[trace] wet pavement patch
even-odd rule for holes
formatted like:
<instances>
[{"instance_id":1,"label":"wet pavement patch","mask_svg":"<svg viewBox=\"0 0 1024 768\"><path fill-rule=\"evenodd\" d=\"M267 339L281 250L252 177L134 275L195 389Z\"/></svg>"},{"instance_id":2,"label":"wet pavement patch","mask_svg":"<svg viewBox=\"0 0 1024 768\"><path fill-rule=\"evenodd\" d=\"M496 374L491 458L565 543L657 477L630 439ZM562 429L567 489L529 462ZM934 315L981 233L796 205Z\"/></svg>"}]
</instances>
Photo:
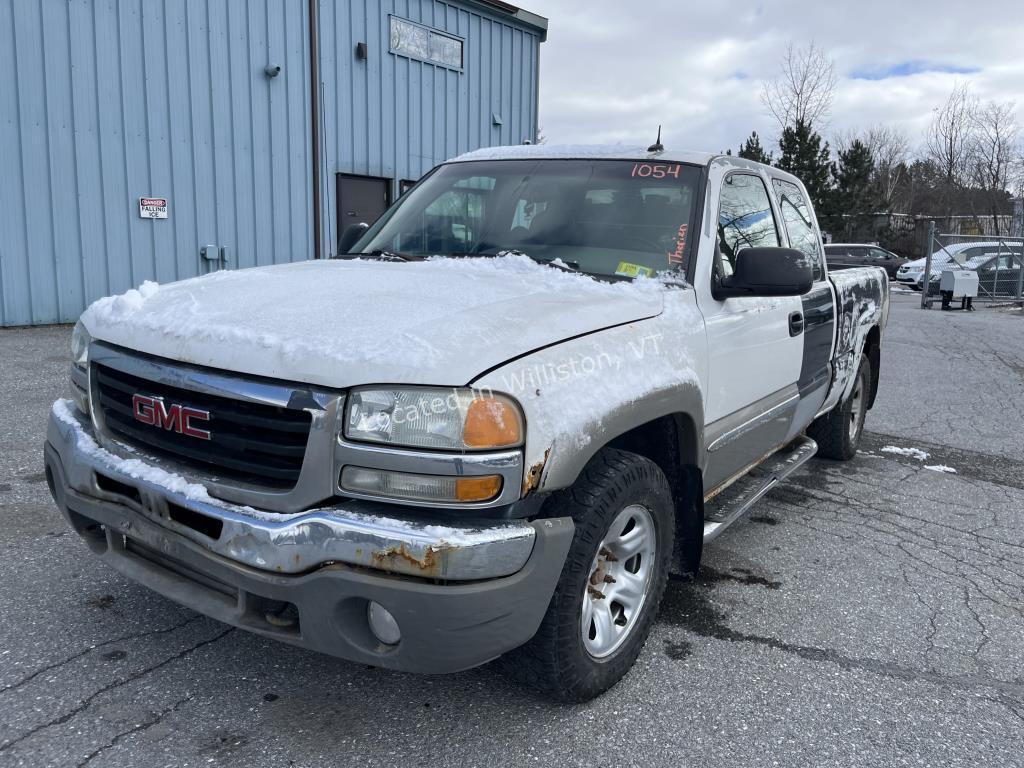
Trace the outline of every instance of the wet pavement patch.
<instances>
[{"instance_id":1,"label":"wet pavement patch","mask_svg":"<svg viewBox=\"0 0 1024 768\"><path fill-rule=\"evenodd\" d=\"M780 581L771 580L753 573L750 569L739 567L732 567L727 571L719 571L705 566L701 569L696 581L697 584L712 584L727 581L748 585L762 586L768 589L777 590L782 586Z\"/></svg>"},{"instance_id":2,"label":"wet pavement patch","mask_svg":"<svg viewBox=\"0 0 1024 768\"><path fill-rule=\"evenodd\" d=\"M108 594L93 599L86 602L87 606L103 609L109 609L115 603L115 597Z\"/></svg>"},{"instance_id":3,"label":"wet pavement patch","mask_svg":"<svg viewBox=\"0 0 1024 768\"><path fill-rule=\"evenodd\" d=\"M119 649L115 649L101 655L102 658L107 661L120 661L127 657L127 652Z\"/></svg>"},{"instance_id":4,"label":"wet pavement patch","mask_svg":"<svg viewBox=\"0 0 1024 768\"><path fill-rule=\"evenodd\" d=\"M690 656L692 652L692 643L685 641L674 641L666 640L664 643L664 649L665 655L674 660L682 660Z\"/></svg>"},{"instance_id":5,"label":"wet pavement patch","mask_svg":"<svg viewBox=\"0 0 1024 768\"><path fill-rule=\"evenodd\" d=\"M860 451L873 452L887 460L923 469L923 464L950 466L962 476L998 485L1020 489L1024 489L1024 472L1020 471L1020 460L928 442L918 439L911 439L877 433L865 432L862 437ZM880 452L887 445L902 448L916 448L929 454L927 462L890 452ZM850 462L856 470L856 462Z\"/></svg>"},{"instance_id":6,"label":"wet pavement patch","mask_svg":"<svg viewBox=\"0 0 1024 768\"><path fill-rule=\"evenodd\" d=\"M753 515L749 518L751 522L772 526L778 525L781 521L774 517L767 515Z\"/></svg>"}]
</instances>

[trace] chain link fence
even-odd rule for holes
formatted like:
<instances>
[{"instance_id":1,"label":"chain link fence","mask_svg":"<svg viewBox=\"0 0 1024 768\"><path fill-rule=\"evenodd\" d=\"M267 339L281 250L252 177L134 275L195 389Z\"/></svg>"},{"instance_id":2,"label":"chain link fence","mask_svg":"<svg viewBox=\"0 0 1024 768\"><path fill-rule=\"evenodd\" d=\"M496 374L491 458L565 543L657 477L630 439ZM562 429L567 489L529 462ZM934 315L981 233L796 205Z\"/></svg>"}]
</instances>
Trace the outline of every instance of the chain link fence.
<instances>
[{"instance_id":1,"label":"chain link fence","mask_svg":"<svg viewBox=\"0 0 1024 768\"><path fill-rule=\"evenodd\" d=\"M941 296L940 288L943 271L974 271L978 279L978 294L974 301L995 303L1004 302L1019 302L1024 300L1024 237L1004 237L976 234L936 233L932 226L926 242L926 265L918 286L922 291L922 307L928 307Z\"/></svg>"}]
</instances>

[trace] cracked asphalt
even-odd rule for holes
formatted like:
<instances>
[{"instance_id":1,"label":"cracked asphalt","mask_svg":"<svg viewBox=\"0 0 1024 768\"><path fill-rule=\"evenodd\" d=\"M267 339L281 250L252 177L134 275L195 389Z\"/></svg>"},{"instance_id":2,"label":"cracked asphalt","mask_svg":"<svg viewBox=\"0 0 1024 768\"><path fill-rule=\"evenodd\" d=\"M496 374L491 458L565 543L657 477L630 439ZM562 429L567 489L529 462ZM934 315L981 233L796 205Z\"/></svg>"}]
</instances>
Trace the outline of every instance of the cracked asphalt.
<instances>
[{"instance_id":1,"label":"cracked asphalt","mask_svg":"<svg viewBox=\"0 0 1024 768\"><path fill-rule=\"evenodd\" d=\"M491 666L448 677L421 677L367 668L267 641L196 615L120 577L95 560L61 520L46 491L40 453L48 404L65 392L68 328L0 330L3 451L0 480L0 766L270 766L369 765L764 766L1024 766L1024 448L1024 313L989 309L968 314L918 311L915 297L897 295L884 348L881 390L861 455L847 464L815 460L706 549L704 570L696 582L671 581L656 628L633 673L612 692L586 706L558 707L509 683ZM881 450L916 447L931 455L924 461ZM956 475L927 470L936 464L953 467Z\"/></svg>"}]
</instances>

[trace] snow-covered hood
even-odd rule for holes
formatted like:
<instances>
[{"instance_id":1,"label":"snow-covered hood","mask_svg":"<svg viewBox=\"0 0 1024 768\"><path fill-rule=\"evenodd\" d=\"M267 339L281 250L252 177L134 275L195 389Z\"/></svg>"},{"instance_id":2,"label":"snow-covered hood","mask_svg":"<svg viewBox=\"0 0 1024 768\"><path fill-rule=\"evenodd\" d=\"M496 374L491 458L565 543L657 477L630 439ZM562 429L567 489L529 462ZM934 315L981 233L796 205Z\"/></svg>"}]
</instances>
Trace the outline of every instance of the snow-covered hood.
<instances>
[{"instance_id":1,"label":"snow-covered hood","mask_svg":"<svg viewBox=\"0 0 1024 768\"><path fill-rule=\"evenodd\" d=\"M218 273L162 286L147 282L137 290L96 301L82 316L83 324L95 339L169 359L236 372L339 388L376 383L440 385L466 385L481 373L527 352L597 330L654 316L662 312L664 285L653 279L627 283L606 283L538 264L521 255L482 259L439 259L405 263L359 260L315 261Z\"/></svg>"}]
</instances>

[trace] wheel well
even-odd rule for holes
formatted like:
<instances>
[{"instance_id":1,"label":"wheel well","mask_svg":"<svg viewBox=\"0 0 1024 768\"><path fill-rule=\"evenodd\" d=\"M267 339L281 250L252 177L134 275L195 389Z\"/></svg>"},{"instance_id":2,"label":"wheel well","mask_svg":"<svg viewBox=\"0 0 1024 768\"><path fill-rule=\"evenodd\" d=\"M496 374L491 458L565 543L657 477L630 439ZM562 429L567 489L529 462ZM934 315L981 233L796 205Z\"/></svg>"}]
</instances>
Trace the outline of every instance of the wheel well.
<instances>
[{"instance_id":1,"label":"wheel well","mask_svg":"<svg viewBox=\"0 0 1024 768\"><path fill-rule=\"evenodd\" d=\"M692 418L685 414L672 414L658 418L634 428L610 441L609 447L632 452L650 459L664 472L672 490L676 514L676 545L673 560L673 572L694 576L698 570L703 540L703 495L702 476L698 463L697 430Z\"/></svg>"},{"instance_id":2,"label":"wheel well","mask_svg":"<svg viewBox=\"0 0 1024 768\"><path fill-rule=\"evenodd\" d=\"M878 326L874 326L869 331L865 341L864 353L867 357L871 365L871 378L868 405L869 410L873 406L877 393L879 383L880 371L880 331Z\"/></svg>"}]
</instances>

